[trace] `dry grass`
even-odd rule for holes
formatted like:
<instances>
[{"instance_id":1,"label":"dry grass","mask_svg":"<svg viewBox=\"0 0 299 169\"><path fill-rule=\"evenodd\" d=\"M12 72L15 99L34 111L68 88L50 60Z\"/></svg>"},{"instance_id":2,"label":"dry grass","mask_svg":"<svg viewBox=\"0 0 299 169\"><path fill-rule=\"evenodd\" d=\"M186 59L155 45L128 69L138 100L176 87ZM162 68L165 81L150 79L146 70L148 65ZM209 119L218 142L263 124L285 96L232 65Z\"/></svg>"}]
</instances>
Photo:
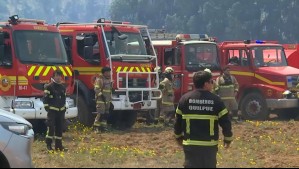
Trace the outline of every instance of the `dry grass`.
<instances>
[{"instance_id":1,"label":"dry grass","mask_svg":"<svg viewBox=\"0 0 299 169\"><path fill-rule=\"evenodd\" d=\"M92 168L90 167L101 168L105 167L114 168L118 167L125 168L156 168L160 167L167 168L173 167L175 168L182 167L184 156L182 150L176 143L173 138L172 129L159 126L148 126L138 123L131 130L123 131L113 131L109 133L96 134L89 128L84 127L78 124L71 126L69 131L64 134L64 145L69 148L69 152L57 152L49 154L46 150L43 137L38 136L33 146L33 161L36 167L40 168L59 167ZM240 124L233 124L235 139L230 149L224 149L222 144L219 144L218 163L218 167L232 168L243 167L249 168L266 167L299 167L299 145L298 128L299 122L291 121L268 121L262 122L256 121L247 121Z\"/></svg>"}]
</instances>

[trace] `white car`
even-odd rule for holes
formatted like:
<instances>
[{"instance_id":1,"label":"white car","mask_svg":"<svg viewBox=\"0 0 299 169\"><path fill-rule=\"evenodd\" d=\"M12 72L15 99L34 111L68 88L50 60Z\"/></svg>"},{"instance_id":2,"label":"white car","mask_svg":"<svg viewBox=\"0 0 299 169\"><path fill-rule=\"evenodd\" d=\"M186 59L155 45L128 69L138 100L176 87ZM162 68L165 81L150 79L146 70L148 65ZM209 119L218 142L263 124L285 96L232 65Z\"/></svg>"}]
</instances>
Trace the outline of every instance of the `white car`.
<instances>
[{"instance_id":1,"label":"white car","mask_svg":"<svg viewBox=\"0 0 299 169\"><path fill-rule=\"evenodd\" d=\"M32 151L32 146L34 139L34 132L31 124L26 120L20 116L11 113L4 110L0 110L0 168L33 168L31 153Z\"/></svg>"}]
</instances>

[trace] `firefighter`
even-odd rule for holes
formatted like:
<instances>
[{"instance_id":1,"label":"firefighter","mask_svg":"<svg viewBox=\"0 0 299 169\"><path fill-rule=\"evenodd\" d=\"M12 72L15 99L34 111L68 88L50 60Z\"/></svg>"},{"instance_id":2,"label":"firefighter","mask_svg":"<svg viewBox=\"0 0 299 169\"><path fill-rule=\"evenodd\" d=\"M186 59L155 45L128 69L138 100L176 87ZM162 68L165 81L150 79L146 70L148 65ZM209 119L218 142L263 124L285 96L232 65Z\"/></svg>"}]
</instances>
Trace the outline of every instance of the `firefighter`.
<instances>
[{"instance_id":1,"label":"firefighter","mask_svg":"<svg viewBox=\"0 0 299 169\"><path fill-rule=\"evenodd\" d=\"M240 122L241 119L240 118L238 112L238 104L235 97L236 97L237 94L239 89L239 85L236 79L233 75L230 74L230 70L229 67L225 67L223 70L223 71L222 75L217 78L215 84L215 93L220 96L226 106L227 107L234 122Z\"/></svg>"},{"instance_id":2,"label":"firefighter","mask_svg":"<svg viewBox=\"0 0 299 169\"><path fill-rule=\"evenodd\" d=\"M160 114L162 103L162 97L158 99L157 100L157 109L155 109L154 119L154 123L157 124L159 120ZM158 79L153 79L155 80L155 84L158 84L159 86L159 82L160 82L164 79L162 79L163 77L163 73L160 66L158 66L153 70L158 73ZM160 93L156 92L154 92L154 96L157 97L158 97Z\"/></svg>"},{"instance_id":3,"label":"firefighter","mask_svg":"<svg viewBox=\"0 0 299 169\"><path fill-rule=\"evenodd\" d=\"M183 146L185 157L184 168L216 168L217 161L216 157L218 149L219 129L218 125L222 126L222 132L224 136L224 147L228 148L232 140L233 133L232 132L231 123L228 117L228 112L224 104L219 97L212 93L211 92L213 85L212 75L208 72L204 71L194 73L193 82L196 89L187 93L181 97L176 112L176 118L174 128L174 133L176 137L176 141Z\"/></svg>"},{"instance_id":4,"label":"firefighter","mask_svg":"<svg viewBox=\"0 0 299 169\"><path fill-rule=\"evenodd\" d=\"M111 103L112 98L111 97L112 88L111 73L111 68L107 67L103 67L101 71L102 74L98 76L95 80L94 86L95 96L96 103L97 115L95 118L94 125L96 131L106 131L108 130L107 125L107 120L110 109Z\"/></svg>"},{"instance_id":5,"label":"firefighter","mask_svg":"<svg viewBox=\"0 0 299 169\"><path fill-rule=\"evenodd\" d=\"M62 146L62 141L63 125L65 120L66 102L66 89L64 85L63 84L63 75L61 71L58 70L54 71L53 76L50 83L45 85L44 96L43 101L45 110L47 111L47 124L48 128L46 138L47 150L52 151L52 144L53 138L55 141L55 150L62 151L67 151L67 149Z\"/></svg>"},{"instance_id":6,"label":"firefighter","mask_svg":"<svg viewBox=\"0 0 299 169\"><path fill-rule=\"evenodd\" d=\"M159 85L159 89L161 90L162 94L162 106L160 114L160 120L163 121L164 125L165 126L169 126L169 124L170 124L175 111L174 106L174 102L173 104L174 98L173 82L174 71L172 67L166 67L164 73L164 79Z\"/></svg>"},{"instance_id":7,"label":"firefighter","mask_svg":"<svg viewBox=\"0 0 299 169\"><path fill-rule=\"evenodd\" d=\"M211 74L212 76L212 71L210 69L206 68L203 70ZM213 83L213 88L211 92L215 94L215 83ZM213 81L215 82L214 79Z\"/></svg>"}]
</instances>

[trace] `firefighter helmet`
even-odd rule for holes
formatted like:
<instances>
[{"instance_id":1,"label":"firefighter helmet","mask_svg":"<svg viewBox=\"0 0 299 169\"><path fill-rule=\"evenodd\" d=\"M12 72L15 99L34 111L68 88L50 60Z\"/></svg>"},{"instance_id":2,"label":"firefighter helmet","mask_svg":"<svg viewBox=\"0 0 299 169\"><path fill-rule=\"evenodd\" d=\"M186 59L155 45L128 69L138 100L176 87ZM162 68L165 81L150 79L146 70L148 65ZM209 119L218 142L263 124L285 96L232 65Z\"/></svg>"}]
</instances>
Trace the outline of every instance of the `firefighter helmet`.
<instances>
[{"instance_id":1,"label":"firefighter helmet","mask_svg":"<svg viewBox=\"0 0 299 169\"><path fill-rule=\"evenodd\" d=\"M172 67L166 67L164 73L173 73L174 71Z\"/></svg>"},{"instance_id":2,"label":"firefighter helmet","mask_svg":"<svg viewBox=\"0 0 299 169\"><path fill-rule=\"evenodd\" d=\"M207 68L205 69L204 70L204 71L209 73L212 74L211 70Z\"/></svg>"}]
</instances>

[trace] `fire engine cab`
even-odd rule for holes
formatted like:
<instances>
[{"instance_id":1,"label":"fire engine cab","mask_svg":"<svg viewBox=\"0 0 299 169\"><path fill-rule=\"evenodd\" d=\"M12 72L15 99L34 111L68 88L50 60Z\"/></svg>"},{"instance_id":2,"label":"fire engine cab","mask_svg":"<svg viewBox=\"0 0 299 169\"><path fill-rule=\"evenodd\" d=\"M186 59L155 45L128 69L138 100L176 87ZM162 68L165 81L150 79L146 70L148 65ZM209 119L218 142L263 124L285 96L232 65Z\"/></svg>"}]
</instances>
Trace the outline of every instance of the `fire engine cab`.
<instances>
[{"instance_id":1,"label":"fire engine cab","mask_svg":"<svg viewBox=\"0 0 299 169\"><path fill-rule=\"evenodd\" d=\"M55 26L46 24L45 21L32 19L22 19L15 15L6 22L0 22L0 108L10 111L27 119L47 119L47 112L45 111L43 103L41 99L44 94L44 84L49 83L55 69L59 69L62 71L65 78L65 84L67 88L67 95L71 95L74 89L74 80L72 74L72 66L69 64L62 40L58 30ZM67 96L66 109L67 107L66 118L72 118L77 116L77 108L75 107L74 100Z\"/></svg>"},{"instance_id":2,"label":"fire engine cab","mask_svg":"<svg viewBox=\"0 0 299 169\"><path fill-rule=\"evenodd\" d=\"M296 111L291 110L299 107L298 102L296 85L299 83L299 69L288 66L286 56L282 45L277 43L276 41L254 41L246 40L244 41L225 41L220 44L221 58L221 63L222 67L229 66L231 74L235 76L240 85L240 89L237 97L239 104L239 109L241 110L242 114L245 119L257 119L264 120L268 118L270 113L279 113L277 114L294 113L292 116L297 116Z\"/></svg>"},{"instance_id":3,"label":"fire engine cab","mask_svg":"<svg viewBox=\"0 0 299 169\"><path fill-rule=\"evenodd\" d=\"M207 68L211 70L214 78L220 75L220 70L219 53L217 45L214 38L212 38L205 34L177 34L167 33L162 29L150 29L151 38L158 58L158 64L161 68L163 72L167 66L171 66L174 70L174 79L173 79L175 94L175 104L177 104L182 95L189 91L193 90L193 74L199 70L203 70Z\"/></svg>"},{"instance_id":4,"label":"fire engine cab","mask_svg":"<svg viewBox=\"0 0 299 169\"><path fill-rule=\"evenodd\" d=\"M112 113L112 124L121 123L126 127L130 127L136 122L136 113L142 111L153 113L157 106L157 100L159 96L155 97L152 92L159 92L157 83L158 75L154 70L157 65L157 58L151 42L147 26L141 25L133 25L127 22L122 22L108 21L104 19L100 19L94 23L59 23L58 27L64 39L68 55L77 74L77 91L79 95L79 100L78 104L79 110L79 120L84 124L90 126L94 120L91 112L95 112L94 89L93 82L95 78L101 71L102 67L107 66L112 69L111 76L113 84L112 102L114 106L114 110Z\"/></svg>"}]
</instances>

